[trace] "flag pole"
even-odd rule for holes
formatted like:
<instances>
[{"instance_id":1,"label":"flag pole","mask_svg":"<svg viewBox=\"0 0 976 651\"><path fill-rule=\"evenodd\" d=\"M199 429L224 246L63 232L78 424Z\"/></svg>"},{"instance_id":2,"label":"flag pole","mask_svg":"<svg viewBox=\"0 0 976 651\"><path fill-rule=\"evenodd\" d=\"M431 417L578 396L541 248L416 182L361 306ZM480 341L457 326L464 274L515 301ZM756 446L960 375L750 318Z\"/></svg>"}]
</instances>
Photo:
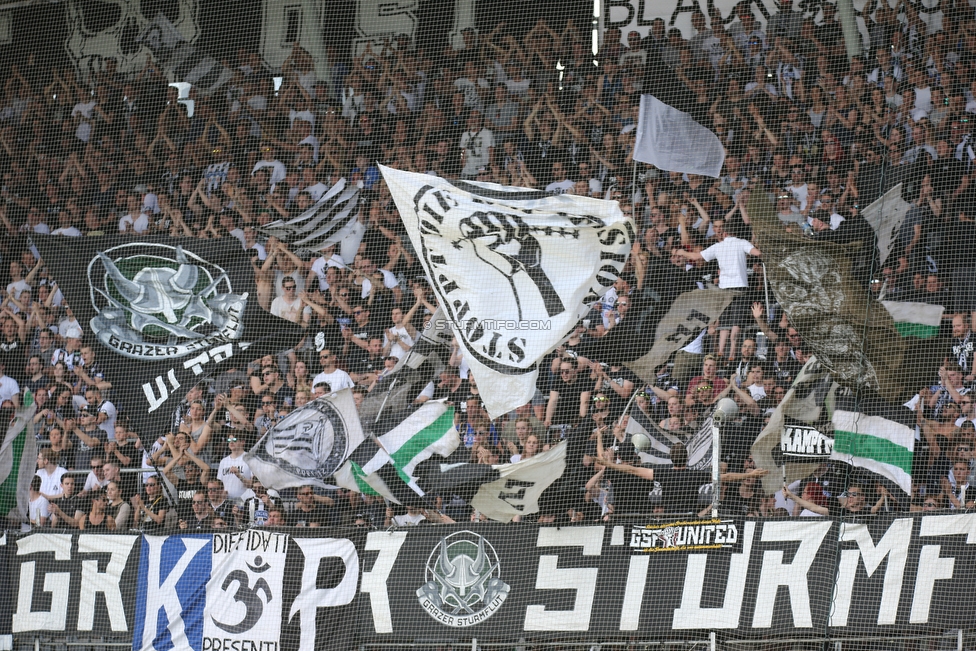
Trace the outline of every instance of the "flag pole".
<instances>
[{"instance_id":1,"label":"flag pole","mask_svg":"<svg viewBox=\"0 0 976 651\"><path fill-rule=\"evenodd\" d=\"M767 324L772 316L769 292L768 277L764 261L762 264L765 296L766 308L766 312Z\"/></svg>"}]
</instances>

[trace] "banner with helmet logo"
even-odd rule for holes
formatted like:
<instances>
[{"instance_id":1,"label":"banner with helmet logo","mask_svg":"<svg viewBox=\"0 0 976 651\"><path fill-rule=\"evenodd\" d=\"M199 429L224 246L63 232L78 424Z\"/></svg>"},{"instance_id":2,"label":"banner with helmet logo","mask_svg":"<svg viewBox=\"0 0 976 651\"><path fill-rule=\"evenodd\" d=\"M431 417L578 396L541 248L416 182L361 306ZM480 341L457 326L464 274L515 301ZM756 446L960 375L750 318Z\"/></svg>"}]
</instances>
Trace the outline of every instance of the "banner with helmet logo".
<instances>
[{"instance_id":1,"label":"banner with helmet logo","mask_svg":"<svg viewBox=\"0 0 976 651\"><path fill-rule=\"evenodd\" d=\"M111 401L125 410L137 432L167 432L174 409L191 387L222 369L244 366L251 359L293 347L302 333L296 325L271 315L258 305L254 276L248 257L236 239L206 240L187 238L128 238L124 237L70 238L37 235L33 238L52 279L57 282L76 321L72 331L80 336L80 345L91 345L95 360L111 385Z\"/></svg>"}]
</instances>

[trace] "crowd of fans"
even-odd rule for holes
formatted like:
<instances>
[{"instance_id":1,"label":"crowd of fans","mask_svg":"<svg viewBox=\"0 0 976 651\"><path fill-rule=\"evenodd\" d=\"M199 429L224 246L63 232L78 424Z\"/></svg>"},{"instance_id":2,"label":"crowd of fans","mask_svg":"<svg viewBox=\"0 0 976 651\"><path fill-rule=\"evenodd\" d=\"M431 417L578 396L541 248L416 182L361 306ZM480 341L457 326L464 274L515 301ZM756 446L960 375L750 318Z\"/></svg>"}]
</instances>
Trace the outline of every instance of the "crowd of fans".
<instances>
[{"instance_id":1,"label":"crowd of fans","mask_svg":"<svg viewBox=\"0 0 976 651\"><path fill-rule=\"evenodd\" d=\"M375 162L411 171L616 200L641 229L623 276L543 365L535 399L502 419L489 419L460 347L454 345L449 365L415 400L446 399L457 408L461 460L492 464L529 459L565 437L581 436L587 441L578 502L568 511L541 513L539 521L597 520L621 513L698 512L710 505L709 475L688 469L683 445L672 447L674 468L654 471L640 464L626 433L628 402L659 428L687 441L717 400L736 399L741 415L725 428L722 511L741 516L816 515L972 506L973 455L973 256L972 118L976 118L976 19L966 1L945 10L942 31L930 32L910 3L865 10L871 42L866 54L847 61L841 27L827 2L821 25L786 7L763 27L743 2L730 22L695 12L691 39L657 19L647 37L608 30L598 56L589 51L589 35L568 22L560 32L542 20L522 35L499 23L488 33L465 30L463 47L425 53L402 36L331 66L331 84L315 78L312 58L298 46L284 64L279 90L256 54L240 51L233 79L207 98L191 90L192 112L154 65L133 76L119 73L112 62L89 78L34 63L11 67L0 109L0 156L4 172L0 221L5 292L0 307L0 401L9 409L29 390L38 406L35 422L41 452L31 494L32 525L85 528L359 524L377 526L481 517L454 495L434 495L429 509L398 512L370 496L307 487L280 495L259 485L242 455L277 420L321 394L351 387L360 402L412 347L437 305ZM859 212L898 183L911 207L887 264L875 269L868 254L862 278L878 296L944 305L954 340L939 378L918 377L915 494L900 499L875 481L825 464L814 476L771 495L764 492L748 449L809 355L777 304L764 301L761 253L752 245L746 197L766 192L786 230L842 244L872 236ZM167 235L208 239L237 238L250 255L262 308L309 328L300 346L192 388L173 415L169 431L134 432L112 392L125 378L108 373L87 324L78 322L27 237L35 232L70 237ZM669 173L632 161L640 95L649 56L696 97L697 117L717 133L728 151L721 179ZM601 337L695 287L742 290L744 296L646 384L627 368L601 362ZM267 222L299 215L342 179L360 187L366 236L354 260L331 249L309 254L259 232Z\"/></svg>"}]
</instances>

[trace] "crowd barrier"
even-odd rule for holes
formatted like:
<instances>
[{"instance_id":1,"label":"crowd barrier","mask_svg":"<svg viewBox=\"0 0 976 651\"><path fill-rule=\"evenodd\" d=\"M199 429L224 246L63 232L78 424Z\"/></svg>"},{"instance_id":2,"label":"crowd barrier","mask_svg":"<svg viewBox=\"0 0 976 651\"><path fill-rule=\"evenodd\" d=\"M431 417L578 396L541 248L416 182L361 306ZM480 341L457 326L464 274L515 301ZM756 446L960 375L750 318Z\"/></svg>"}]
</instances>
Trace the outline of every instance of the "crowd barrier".
<instances>
[{"instance_id":1,"label":"crowd barrier","mask_svg":"<svg viewBox=\"0 0 976 651\"><path fill-rule=\"evenodd\" d=\"M976 513L872 518L853 523L814 518L782 520L671 520L563 527L489 524L427 526L381 531L352 528L290 531L262 529L165 535L7 532L0 546L0 576L9 577L0 596L0 633L7 644L40 635L90 636L130 640L133 650L271 651L352 649L378 643L449 644L474 637L480 642L531 644L569 639L606 641L717 634L728 639L870 638L942 632L975 622Z\"/></svg>"}]
</instances>

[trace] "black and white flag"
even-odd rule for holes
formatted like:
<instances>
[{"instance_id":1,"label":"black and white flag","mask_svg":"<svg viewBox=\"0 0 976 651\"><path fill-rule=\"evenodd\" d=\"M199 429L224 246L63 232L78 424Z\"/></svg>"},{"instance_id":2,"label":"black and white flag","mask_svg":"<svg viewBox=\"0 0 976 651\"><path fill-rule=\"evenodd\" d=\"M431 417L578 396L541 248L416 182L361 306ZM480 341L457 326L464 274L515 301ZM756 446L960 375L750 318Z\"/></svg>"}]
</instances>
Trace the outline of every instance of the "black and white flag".
<instances>
[{"instance_id":1,"label":"black and white flag","mask_svg":"<svg viewBox=\"0 0 976 651\"><path fill-rule=\"evenodd\" d=\"M327 481L365 439L351 390L345 389L336 393L321 397L288 414L265 434L244 457L253 474L261 480L262 485L277 490L305 485L313 485L325 488L333 488Z\"/></svg>"},{"instance_id":2,"label":"black and white flag","mask_svg":"<svg viewBox=\"0 0 976 651\"><path fill-rule=\"evenodd\" d=\"M725 157L725 150L718 136L704 122L709 118L695 115L695 103L689 98L690 92L682 88L683 84L675 79L674 75L661 61L660 56L653 47L647 53L648 60L641 99L634 154L634 159L668 171L702 175L716 178L720 176Z\"/></svg>"},{"instance_id":3,"label":"black and white flag","mask_svg":"<svg viewBox=\"0 0 976 651\"><path fill-rule=\"evenodd\" d=\"M342 243L342 257L345 262L350 263L359 247L365 229L358 220L359 208L359 188L355 185L346 183L345 179L340 179L320 200L303 213L289 220L277 220L258 229L264 234L275 237L291 245L295 250L319 251L337 243Z\"/></svg>"},{"instance_id":4,"label":"black and white flag","mask_svg":"<svg viewBox=\"0 0 976 651\"><path fill-rule=\"evenodd\" d=\"M453 183L435 176L405 172L380 166L408 233L449 322L432 326L451 328L476 379L488 414L494 419L529 401L534 393L539 360L558 345L590 307L613 285L625 263L636 233L632 219L624 216L616 202L464 181Z\"/></svg>"},{"instance_id":5,"label":"black and white flag","mask_svg":"<svg viewBox=\"0 0 976 651\"><path fill-rule=\"evenodd\" d=\"M302 334L300 327L259 308L253 275L248 257L234 238L207 241L194 238L139 238L112 236L81 238L35 235L32 239L78 322L64 336L72 338L71 330L86 343L92 343L97 365L112 385L111 402L124 409L136 430L144 434L169 432L173 411L190 387L233 365L239 368L260 356L287 350L297 344Z\"/></svg>"}]
</instances>

